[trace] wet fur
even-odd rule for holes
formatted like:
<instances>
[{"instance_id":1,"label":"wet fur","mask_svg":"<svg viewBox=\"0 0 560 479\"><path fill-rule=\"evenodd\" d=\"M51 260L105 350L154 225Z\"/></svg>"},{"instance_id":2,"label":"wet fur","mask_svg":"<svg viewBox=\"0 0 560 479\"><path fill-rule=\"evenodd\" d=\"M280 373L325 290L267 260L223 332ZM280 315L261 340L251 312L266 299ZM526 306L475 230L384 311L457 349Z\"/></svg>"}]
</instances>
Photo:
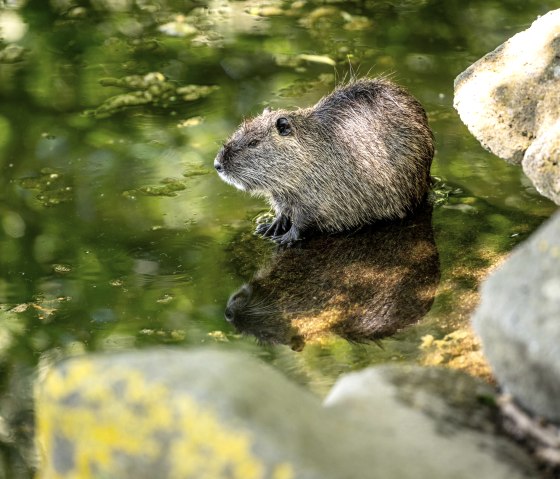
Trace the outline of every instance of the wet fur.
<instances>
[{"instance_id":1,"label":"wet fur","mask_svg":"<svg viewBox=\"0 0 560 479\"><path fill-rule=\"evenodd\" d=\"M325 232L335 232L353 228L379 220L404 218L418 206L428 190L430 182L429 172L434 151L433 138L423 106L402 88L384 79L361 79L339 87L312 107L307 109L266 111L262 115L243 123L218 153L215 164L219 165L221 178L241 189L267 198L276 212L276 220L270 225L260 225L257 232L281 243L291 243L299 239L306 230L315 229ZM286 118L290 124L290 134L282 136L275 125L279 118Z\"/></svg>"}]
</instances>

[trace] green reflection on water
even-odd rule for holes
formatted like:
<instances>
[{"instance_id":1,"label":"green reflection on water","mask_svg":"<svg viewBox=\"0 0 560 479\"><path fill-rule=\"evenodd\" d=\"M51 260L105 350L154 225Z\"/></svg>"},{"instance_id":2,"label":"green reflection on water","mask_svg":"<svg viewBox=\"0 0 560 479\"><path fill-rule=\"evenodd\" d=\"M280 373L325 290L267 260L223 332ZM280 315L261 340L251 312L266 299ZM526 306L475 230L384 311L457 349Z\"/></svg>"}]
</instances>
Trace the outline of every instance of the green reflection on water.
<instances>
[{"instance_id":1,"label":"green reflection on water","mask_svg":"<svg viewBox=\"0 0 560 479\"><path fill-rule=\"evenodd\" d=\"M384 361L423 361L422 336L439 337L466 326L478 283L486 270L537 227L554 207L537 194L519 170L486 153L468 133L452 108L453 78L471 63L554 6L548 1L462 2L312 2L164 2L34 2L0 3L2 19L9 13L0 53L0 249L1 357L5 381L20 364L33 365L45 355L168 344L184 347L211 343L251 351L315 390L323 393L340 373ZM250 198L221 182L212 171L212 160L221 143L244 117L260 112L264 106L289 107L311 105L351 72L390 75L417 96L427 109L438 147L432 172L445 184L432 219L441 263L441 284L432 310L420 324L383 341L383 346L352 344L335 337L308 346L299 354L284 346L259 346L253 339L238 336L222 318L227 297L267 262L275 247L250 235L255 217L267 208L261 200ZM125 86L139 102L122 97ZM149 99L143 92L156 85Z\"/></svg>"}]
</instances>

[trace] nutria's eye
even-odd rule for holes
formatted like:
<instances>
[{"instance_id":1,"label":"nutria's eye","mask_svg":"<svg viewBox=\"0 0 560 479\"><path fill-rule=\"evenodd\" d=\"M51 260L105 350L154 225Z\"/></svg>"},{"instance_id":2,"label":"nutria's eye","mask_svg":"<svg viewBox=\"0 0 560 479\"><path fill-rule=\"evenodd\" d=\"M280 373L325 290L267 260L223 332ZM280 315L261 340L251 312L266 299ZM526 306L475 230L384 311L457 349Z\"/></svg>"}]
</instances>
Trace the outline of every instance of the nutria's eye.
<instances>
[{"instance_id":1,"label":"nutria's eye","mask_svg":"<svg viewBox=\"0 0 560 479\"><path fill-rule=\"evenodd\" d=\"M248 146L252 148L256 147L259 143L259 140L255 139L251 140L248 144Z\"/></svg>"},{"instance_id":2,"label":"nutria's eye","mask_svg":"<svg viewBox=\"0 0 560 479\"><path fill-rule=\"evenodd\" d=\"M276 122L276 126L278 133L282 136L287 136L291 134L292 130L289 120L287 118L281 117L283 118L279 118Z\"/></svg>"}]
</instances>

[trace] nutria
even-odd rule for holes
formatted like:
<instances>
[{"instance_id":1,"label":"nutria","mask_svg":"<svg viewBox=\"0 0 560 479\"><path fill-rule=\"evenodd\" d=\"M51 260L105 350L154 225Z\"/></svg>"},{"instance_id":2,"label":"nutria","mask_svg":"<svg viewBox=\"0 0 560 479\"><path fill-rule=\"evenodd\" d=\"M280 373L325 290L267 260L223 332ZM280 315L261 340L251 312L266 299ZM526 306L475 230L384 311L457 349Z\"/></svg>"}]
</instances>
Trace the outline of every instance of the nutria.
<instances>
[{"instance_id":1,"label":"nutria","mask_svg":"<svg viewBox=\"0 0 560 479\"><path fill-rule=\"evenodd\" d=\"M286 344L295 350L301 350L306 343L321 341L327 336L335 334L353 342L374 341L390 335L420 320L431 308L439 280L439 259L431 224L431 206L419 207L417 213L401 221L385 222L362 228L359 232L314 236L299 244L299 248L282 248L275 252L268 264L262 266L252 279L230 296L225 312L225 319L239 332L255 336L261 343ZM253 248L244 240L239 247Z\"/></svg>"},{"instance_id":2,"label":"nutria","mask_svg":"<svg viewBox=\"0 0 560 479\"><path fill-rule=\"evenodd\" d=\"M433 156L433 137L428 125L426 113L420 103L402 88L384 79L359 79L338 87L312 107L293 111L266 109L260 116L244 122L225 144L216 157L214 165L222 179L238 188L267 198L275 210L276 218L271 224L259 225L256 232L282 244L290 244L300 239L306 230L336 232L354 228L379 220L392 220L404 217L419 205L429 188L431 163Z\"/></svg>"}]
</instances>

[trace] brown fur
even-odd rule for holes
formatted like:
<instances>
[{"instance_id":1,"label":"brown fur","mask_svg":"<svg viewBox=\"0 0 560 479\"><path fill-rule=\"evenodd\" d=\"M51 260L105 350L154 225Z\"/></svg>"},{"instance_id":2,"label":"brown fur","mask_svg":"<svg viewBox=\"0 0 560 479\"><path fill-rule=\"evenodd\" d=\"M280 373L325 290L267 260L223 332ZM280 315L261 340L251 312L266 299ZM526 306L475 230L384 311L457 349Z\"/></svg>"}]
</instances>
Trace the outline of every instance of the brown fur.
<instances>
[{"instance_id":1,"label":"brown fur","mask_svg":"<svg viewBox=\"0 0 560 479\"><path fill-rule=\"evenodd\" d=\"M280 243L290 243L301 238L302 233L310 229L335 232L357 227L379 220L404 218L419 205L429 188L430 180L429 173L434 150L433 139L423 106L402 88L386 80L361 79L339 87L312 107L293 111L266 111L259 116L242 124L216 156L215 165L222 179L241 189L267 198L276 212L276 220L271 224L258 227L258 232Z\"/></svg>"}]
</instances>

